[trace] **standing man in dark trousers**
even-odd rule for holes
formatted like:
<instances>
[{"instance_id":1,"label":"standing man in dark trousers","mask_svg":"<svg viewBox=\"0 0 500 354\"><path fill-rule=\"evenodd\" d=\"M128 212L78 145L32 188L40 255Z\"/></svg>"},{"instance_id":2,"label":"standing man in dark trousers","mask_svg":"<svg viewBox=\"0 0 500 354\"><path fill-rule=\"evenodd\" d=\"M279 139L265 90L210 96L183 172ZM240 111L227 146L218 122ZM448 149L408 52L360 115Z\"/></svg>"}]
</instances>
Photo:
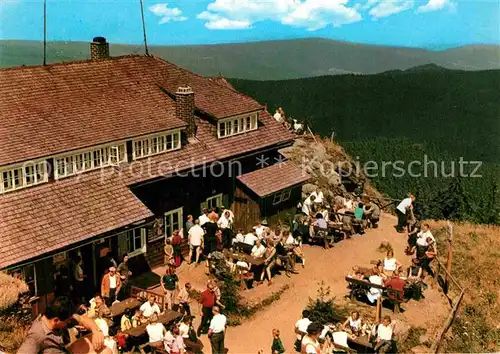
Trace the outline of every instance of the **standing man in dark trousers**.
<instances>
[{"instance_id":1,"label":"standing man in dark trousers","mask_svg":"<svg viewBox=\"0 0 500 354\"><path fill-rule=\"evenodd\" d=\"M398 205L396 208L396 211L398 219L398 224L396 227L397 232L401 233L404 232L403 229L406 226L407 222L408 216L412 207L412 205L416 198L413 194L409 193L407 198L403 199Z\"/></svg>"},{"instance_id":2,"label":"standing man in dark trousers","mask_svg":"<svg viewBox=\"0 0 500 354\"><path fill-rule=\"evenodd\" d=\"M227 324L227 319L225 315L220 314L220 310L218 306L214 306L212 311L213 313L213 317L210 323L208 334L211 344L212 354L225 354L225 347L224 343L225 337L225 332Z\"/></svg>"},{"instance_id":3,"label":"standing man in dark trousers","mask_svg":"<svg viewBox=\"0 0 500 354\"><path fill-rule=\"evenodd\" d=\"M213 286L212 282L208 282L206 290L201 293L199 301L200 307L200 312L202 315L201 321L197 331L198 338L202 334L207 333L210 322L213 316L212 311L215 305L216 301L216 295L213 290Z\"/></svg>"}]
</instances>

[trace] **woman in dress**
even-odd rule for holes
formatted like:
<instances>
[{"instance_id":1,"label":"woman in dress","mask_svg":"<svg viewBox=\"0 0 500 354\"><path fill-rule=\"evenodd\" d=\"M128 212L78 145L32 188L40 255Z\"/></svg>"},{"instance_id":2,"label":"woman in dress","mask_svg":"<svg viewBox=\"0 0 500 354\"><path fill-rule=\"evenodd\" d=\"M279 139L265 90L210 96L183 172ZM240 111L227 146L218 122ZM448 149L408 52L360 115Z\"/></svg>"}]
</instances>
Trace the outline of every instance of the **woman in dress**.
<instances>
[{"instance_id":1,"label":"woman in dress","mask_svg":"<svg viewBox=\"0 0 500 354\"><path fill-rule=\"evenodd\" d=\"M181 265L181 260L182 254L181 250L182 240L179 230L174 230L172 240L173 253L174 263L175 266L178 267Z\"/></svg>"}]
</instances>

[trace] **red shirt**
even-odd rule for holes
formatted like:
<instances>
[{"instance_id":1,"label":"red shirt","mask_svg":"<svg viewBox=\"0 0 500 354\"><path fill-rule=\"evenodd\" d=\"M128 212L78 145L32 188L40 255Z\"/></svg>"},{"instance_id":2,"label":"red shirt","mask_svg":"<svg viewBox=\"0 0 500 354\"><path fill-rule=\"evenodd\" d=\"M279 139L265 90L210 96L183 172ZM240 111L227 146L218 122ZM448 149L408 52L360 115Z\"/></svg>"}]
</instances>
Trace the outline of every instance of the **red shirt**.
<instances>
[{"instance_id":1,"label":"red shirt","mask_svg":"<svg viewBox=\"0 0 500 354\"><path fill-rule=\"evenodd\" d=\"M206 289L206 290L202 292L200 296L199 303L204 307L210 308L214 306L215 305L216 297L215 293L213 291Z\"/></svg>"},{"instance_id":2,"label":"red shirt","mask_svg":"<svg viewBox=\"0 0 500 354\"><path fill-rule=\"evenodd\" d=\"M398 277L394 277L394 276L389 279L389 280L385 282L384 286L387 287L397 290L402 291L404 291L405 283L405 281ZM402 297L402 294L399 294L399 297ZM398 300L402 300L401 298Z\"/></svg>"}]
</instances>

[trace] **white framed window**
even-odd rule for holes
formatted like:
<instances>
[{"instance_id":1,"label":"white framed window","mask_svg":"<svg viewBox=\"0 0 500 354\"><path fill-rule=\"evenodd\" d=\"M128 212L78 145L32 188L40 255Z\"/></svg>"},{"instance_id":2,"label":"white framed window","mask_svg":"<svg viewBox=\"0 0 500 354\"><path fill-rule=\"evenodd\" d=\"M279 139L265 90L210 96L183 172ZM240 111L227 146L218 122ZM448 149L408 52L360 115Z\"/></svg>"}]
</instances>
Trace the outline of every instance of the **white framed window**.
<instances>
[{"instance_id":1,"label":"white framed window","mask_svg":"<svg viewBox=\"0 0 500 354\"><path fill-rule=\"evenodd\" d=\"M54 168L55 174L55 178L58 179L74 175L83 172L109 166L115 166L126 161L126 142L121 142L118 144L108 145L63 155L59 155L54 158L55 164Z\"/></svg>"},{"instance_id":2,"label":"white framed window","mask_svg":"<svg viewBox=\"0 0 500 354\"><path fill-rule=\"evenodd\" d=\"M142 254L146 252L146 228L135 228L137 229L128 230L121 233L117 235L118 240L118 244L119 254L122 254L126 253L129 257L133 257Z\"/></svg>"},{"instance_id":3,"label":"white framed window","mask_svg":"<svg viewBox=\"0 0 500 354\"><path fill-rule=\"evenodd\" d=\"M0 194L43 183L48 182L48 177L46 161L42 160L43 161L30 161L21 165L13 166L7 166L1 169L0 170Z\"/></svg>"},{"instance_id":4,"label":"white framed window","mask_svg":"<svg viewBox=\"0 0 500 354\"><path fill-rule=\"evenodd\" d=\"M273 197L273 205L276 205L284 202L289 200L291 195L291 189L285 189L274 194Z\"/></svg>"},{"instance_id":5,"label":"white framed window","mask_svg":"<svg viewBox=\"0 0 500 354\"><path fill-rule=\"evenodd\" d=\"M215 208L219 208L222 206L223 200L223 194L221 193L207 198L205 203L203 203L204 207L203 205L202 209L205 207L209 209Z\"/></svg>"},{"instance_id":6,"label":"white framed window","mask_svg":"<svg viewBox=\"0 0 500 354\"><path fill-rule=\"evenodd\" d=\"M258 129L258 122L257 113L253 113L251 114L228 118L218 121L217 126L217 130L218 138L222 138L239 134Z\"/></svg>"},{"instance_id":7,"label":"white framed window","mask_svg":"<svg viewBox=\"0 0 500 354\"><path fill-rule=\"evenodd\" d=\"M36 270L34 264L28 264L28 265L16 268L10 269L6 272L10 275L16 278L23 280L27 285L29 289L30 296L36 296L37 294L36 274Z\"/></svg>"},{"instance_id":8,"label":"white framed window","mask_svg":"<svg viewBox=\"0 0 500 354\"><path fill-rule=\"evenodd\" d=\"M164 214L164 223L165 233L166 237L170 237L173 235L173 231L175 230L179 230L183 229L183 207L173 210L169 211Z\"/></svg>"},{"instance_id":9,"label":"white framed window","mask_svg":"<svg viewBox=\"0 0 500 354\"><path fill-rule=\"evenodd\" d=\"M133 140L133 158L137 159L154 155L165 152L170 151L176 150L181 148L180 135L181 134L180 130L177 130L153 135Z\"/></svg>"}]
</instances>

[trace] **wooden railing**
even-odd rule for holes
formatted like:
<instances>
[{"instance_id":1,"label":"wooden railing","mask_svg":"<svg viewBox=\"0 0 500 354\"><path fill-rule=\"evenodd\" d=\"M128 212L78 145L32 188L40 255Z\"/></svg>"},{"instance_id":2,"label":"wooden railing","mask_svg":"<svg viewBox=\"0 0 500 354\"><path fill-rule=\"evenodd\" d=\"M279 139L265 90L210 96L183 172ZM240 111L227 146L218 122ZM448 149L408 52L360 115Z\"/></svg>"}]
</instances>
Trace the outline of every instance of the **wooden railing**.
<instances>
[{"instance_id":1,"label":"wooden railing","mask_svg":"<svg viewBox=\"0 0 500 354\"><path fill-rule=\"evenodd\" d=\"M161 309L165 308L164 307L164 296L161 295L152 291L132 286L130 292L130 296L134 298L140 299L142 301L148 301L148 300L150 296L154 296L156 302L160 308Z\"/></svg>"}]
</instances>

